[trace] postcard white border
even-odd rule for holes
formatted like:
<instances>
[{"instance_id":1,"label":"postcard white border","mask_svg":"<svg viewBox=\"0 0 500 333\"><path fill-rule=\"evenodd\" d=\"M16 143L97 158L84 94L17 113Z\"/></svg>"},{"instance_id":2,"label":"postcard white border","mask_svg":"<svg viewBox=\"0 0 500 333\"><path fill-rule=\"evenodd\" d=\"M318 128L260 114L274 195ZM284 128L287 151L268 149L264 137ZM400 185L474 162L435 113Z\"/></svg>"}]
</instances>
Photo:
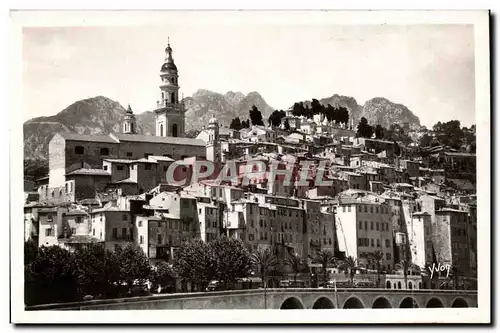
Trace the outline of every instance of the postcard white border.
<instances>
[{"instance_id":1,"label":"postcard white border","mask_svg":"<svg viewBox=\"0 0 500 333\"><path fill-rule=\"evenodd\" d=\"M490 272L490 222L490 79L489 56L489 24L487 11L378 11L244 11L225 12L187 11L166 12L150 11L115 11L59 12L41 11L11 12L9 59L8 99L10 130L10 146L11 282L11 318L14 323L216 323L393 323L424 323L490 322L490 293L491 289ZM188 21L194 24L392 24L473 24L475 33L476 119L478 142L477 156L478 210L478 308L458 309L439 309L383 310L361 309L353 311L339 310L301 310L297 311L261 310L222 310L94 311L44 311L30 312L24 311L23 290L23 223L22 215L23 199L22 174L23 170L22 127L24 107L22 97L22 57L21 53L22 39L21 27L50 26L130 26L162 24L167 19L173 25Z\"/></svg>"}]
</instances>

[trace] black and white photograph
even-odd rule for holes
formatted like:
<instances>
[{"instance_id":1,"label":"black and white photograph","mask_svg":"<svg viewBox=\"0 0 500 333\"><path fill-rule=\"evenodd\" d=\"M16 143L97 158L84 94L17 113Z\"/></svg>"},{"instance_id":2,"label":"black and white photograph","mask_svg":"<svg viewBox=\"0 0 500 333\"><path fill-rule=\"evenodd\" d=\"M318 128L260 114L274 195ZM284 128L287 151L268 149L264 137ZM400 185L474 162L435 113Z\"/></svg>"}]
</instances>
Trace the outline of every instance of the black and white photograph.
<instances>
[{"instance_id":1,"label":"black and white photograph","mask_svg":"<svg viewBox=\"0 0 500 333\"><path fill-rule=\"evenodd\" d=\"M11 155L11 295L13 323L192 323L196 322L303 323L486 323L490 321L490 228L490 114L489 11L157 11L12 12L12 102L10 127Z\"/></svg>"}]
</instances>

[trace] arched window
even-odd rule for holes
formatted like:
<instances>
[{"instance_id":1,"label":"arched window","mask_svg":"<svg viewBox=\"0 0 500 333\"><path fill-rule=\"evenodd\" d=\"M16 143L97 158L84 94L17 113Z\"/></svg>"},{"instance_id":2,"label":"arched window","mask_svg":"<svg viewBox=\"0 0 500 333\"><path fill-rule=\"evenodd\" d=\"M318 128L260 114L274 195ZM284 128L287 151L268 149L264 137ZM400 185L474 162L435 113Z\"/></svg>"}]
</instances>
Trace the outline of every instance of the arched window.
<instances>
[{"instance_id":1,"label":"arched window","mask_svg":"<svg viewBox=\"0 0 500 333\"><path fill-rule=\"evenodd\" d=\"M387 289L391 289L391 282L389 281L387 281L386 286Z\"/></svg>"},{"instance_id":2,"label":"arched window","mask_svg":"<svg viewBox=\"0 0 500 333\"><path fill-rule=\"evenodd\" d=\"M419 282L418 287L418 289L422 289L422 282Z\"/></svg>"},{"instance_id":3,"label":"arched window","mask_svg":"<svg viewBox=\"0 0 500 333\"><path fill-rule=\"evenodd\" d=\"M401 282L398 282L398 289L402 289L402 285Z\"/></svg>"},{"instance_id":4,"label":"arched window","mask_svg":"<svg viewBox=\"0 0 500 333\"><path fill-rule=\"evenodd\" d=\"M413 289L413 285L411 281L408 283L408 285L409 289Z\"/></svg>"},{"instance_id":5,"label":"arched window","mask_svg":"<svg viewBox=\"0 0 500 333\"><path fill-rule=\"evenodd\" d=\"M177 137L178 135L178 129L177 124L173 124L172 127L172 135L173 137Z\"/></svg>"},{"instance_id":6,"label":"arched window","mask_svg":"<svg viewBox=\"0 0 500 333\"><path fill-rule=\"evenodd\" d=\"M160 136L163 136L163 124L160 124Z\"/></svg>"},{"instance_id":7,"label":"arched window","mask_svg":"<svg viewBox=\"0 0 500 333\"><path fill-rule=\"evenodd\" d=\"M166 101L165 100L165 96L164 92L160 93L162 94L162 102Z\"/></svg>"},{"instance_id":8,"label":"arched window","mask_svg":"<svg viewBox=\"0 0 500 333\"><path fill-rule=\"evenodd\" d=\"M172 92L171 95L171 103L176 103L175 98L175 93Z\"/></svg>"},{"instance_id":9,"label":"arched window","mask_svg":"<svg viewBox=\"0 0 500 333\"><path fill-rule=\"evenodd\" d=\"M131 123L130 126L130 132L134 132L134 123Z\"/></svg>"}]
</instances>

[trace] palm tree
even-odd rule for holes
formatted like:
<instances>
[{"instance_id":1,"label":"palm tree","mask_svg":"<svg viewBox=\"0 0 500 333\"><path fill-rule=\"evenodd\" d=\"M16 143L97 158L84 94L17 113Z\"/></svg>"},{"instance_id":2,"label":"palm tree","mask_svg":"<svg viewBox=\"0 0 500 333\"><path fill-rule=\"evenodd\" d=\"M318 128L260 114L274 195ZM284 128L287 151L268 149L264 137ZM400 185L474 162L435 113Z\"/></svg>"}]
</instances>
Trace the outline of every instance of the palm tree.
<instances>
[{"instance_id":1,"label":"palm tree","mask_svg":"<svg viewBox=\"0 0 500 333\"><path fill-rule=\"evenodd\" d=\"M357 259L352 256L348 256L342 263L341 265L341 269L342 269L349 272L350 278L351 286L353 285L353 281L356 270L358 266Z\"/></svg>"},{"instance_id":2,"label":"palm tree","mask_svg":"<svg viewBox=\"0 0 500 333\"><path fill-rule=\"evenodd\" d=\"M251 254L253 255L251 257L252 264L254 267L260 274L261 279L263 283L264 288L266 288L266 278L267 274L277 266L278 262L277 258L274 253L273 253L267 248L264 250L261 249Z\"/></svg>"},{"instance_id":3,"label":"palm tree","mask_svg":"<svg viewBox=\"0 0 500 333\"><path fill-rule=\"evenodd\" d=\"M372 252L371 258L376 262L377 272L377 282L379 289L380 287L380 279L381 265L380 263L382 259L383 261L384 256L383 252L382 252L378 250L373 253Z\"/></svg>"},{"instance_id":4,"label":"palm tree","mask_svg":"<svg viewBox=\"0 0 500 333\"><path fill-rule=\"evenodd\" d=\"M322 265L323 276L323 280L325 287L326 285L327 273L327 269L330 264L331 264L335 265L337 260L334 254L335 253L330 250L324 249L322 250L317 252L316 255L311 257L312 261Z\"/></svg>"},{"instance_id":5,"label":"palm tree","mask_svg":"<svg viewBox=\"0 0 500 333\"><path fill-rule=\"evenodd\" d=\"M406 290L408 286L407 283L407 279L408 271L411 266L411 262L405 258L395 265L399 268L398 269L404 270L403 271L405 283L405 288Z\"/></svg>"},{"instance_id":6,"label":"palm tree","mask_svg":"<svg viewBox=\"0 0 500 333\"><path fill-rule=\"evenodd\" d=\"M267 286L266 275L271 271L275 269L278 264L277 258L275 254L267 248L264 250L261 249L251 254L251 261L254 268L260 273L261 279L263 283L264 289L264 308L267 309Z\"/></svg>"},{"instance_id":7,"label":"palm tree","mask_svg":"<svg viewBox=\"0 0 500 333\"><path fill-rule=\"evenodd\" d=\"M296 286L297 276L303 268L304 264L303 260L299 255L295 254L288 257L283 261L284 265L289 266L292 270L294 273L294 283Z\"/></svg>"}]
</instances>

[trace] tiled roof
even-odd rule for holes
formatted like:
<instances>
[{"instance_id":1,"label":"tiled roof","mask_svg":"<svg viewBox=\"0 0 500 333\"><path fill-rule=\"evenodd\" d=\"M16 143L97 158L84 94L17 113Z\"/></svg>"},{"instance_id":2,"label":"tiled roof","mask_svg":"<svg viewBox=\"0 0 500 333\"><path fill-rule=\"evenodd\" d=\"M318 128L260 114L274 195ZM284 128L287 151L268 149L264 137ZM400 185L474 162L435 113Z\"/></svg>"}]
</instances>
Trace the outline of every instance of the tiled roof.
<instances>
[{"instance_id":1,"label":"tiled roof","mask_svg":"<svg viewBox=\"0 0 500 333\"><path fill-rule=\"evenodd\" d=\"M82 168L73 171L65 175L85 175L104 176L111 176L111 174L103 169L94 169Z\"/></svg>"},{"instance_id":2,"label":"tiled roof","mask_svg":"<svg viewBox=\"0 0 500 333\"><path fill-rule=\"evenodd\" d=\"M111 162L112 163L116 163L129 164L134 162L134 160L130 159L103 159L103 161Z\"/></svg>"},{"instance_id":3,"label":"tiled roof","mask_svg":"<svg viewBox=\"0 0 500 333\"><path fill-rule=\"evenodd\" d=\"M152 160L161 161L166 161L168 162L173 161L175 160L167 156L149 156L148 158Z\"/></svg>"},{"instance_id":4,"label":"tiled roof","mask_svg":"<svg viewBox=\"0 0 500 333\"><path fill-rule=\"evenodd\" d=\"M128 179L124 179L119 181L113 182L116 184L126 184L128 183L135 184L138 182L130 178L126 178Z\"/></svg>"},{"instance_id":5,"label":"tiled roof","mask_svg":"<svg viewBox=\"0 0 500 333\"><path fill-rule=\"evenodd\" d=\"M157 162L158 161L151 160L144 158L139 159L134 161L136 163L145 163L156 164Z\"/></svg>"},{"instance_id":6,"label":"tiled roof","mask_svg":"<svg viewBox=\"0 0 500 333\"><path fill-rule=\"evenodd\" d=\"M113 143L117 143L119 142L111 137L112 136L106 135L84 135L66 132L59 132L58 134L64 138L65 140L76 141L85 141L96 142Z\"/></svg>"},{"instance_id":7,"label":"tiled roof","mask_svg":"<svg viewBox=\"0 0 500 333\"><path fill-rule=\"evenodd\" d=\"M165 137L148 135L128 134L117 133L113 133L109 135L115 138L119 141L138 142L156 143L165 144L171 144L193 146L200 146L205 147L206 144L203 140L187 138L177 137Z\"/></svg>"},{"instance_id":8,"label":"tiled roof","mask_svg":"<svg viewBox=\"0 0 500 333\"><path fill-rule=\"evenodd\" d=\"M74 210L72 211L67 212L66 211L65 216L72 216L83 215L87 215L87 212L79 210Z\"/></svg>"}]
</instances>

